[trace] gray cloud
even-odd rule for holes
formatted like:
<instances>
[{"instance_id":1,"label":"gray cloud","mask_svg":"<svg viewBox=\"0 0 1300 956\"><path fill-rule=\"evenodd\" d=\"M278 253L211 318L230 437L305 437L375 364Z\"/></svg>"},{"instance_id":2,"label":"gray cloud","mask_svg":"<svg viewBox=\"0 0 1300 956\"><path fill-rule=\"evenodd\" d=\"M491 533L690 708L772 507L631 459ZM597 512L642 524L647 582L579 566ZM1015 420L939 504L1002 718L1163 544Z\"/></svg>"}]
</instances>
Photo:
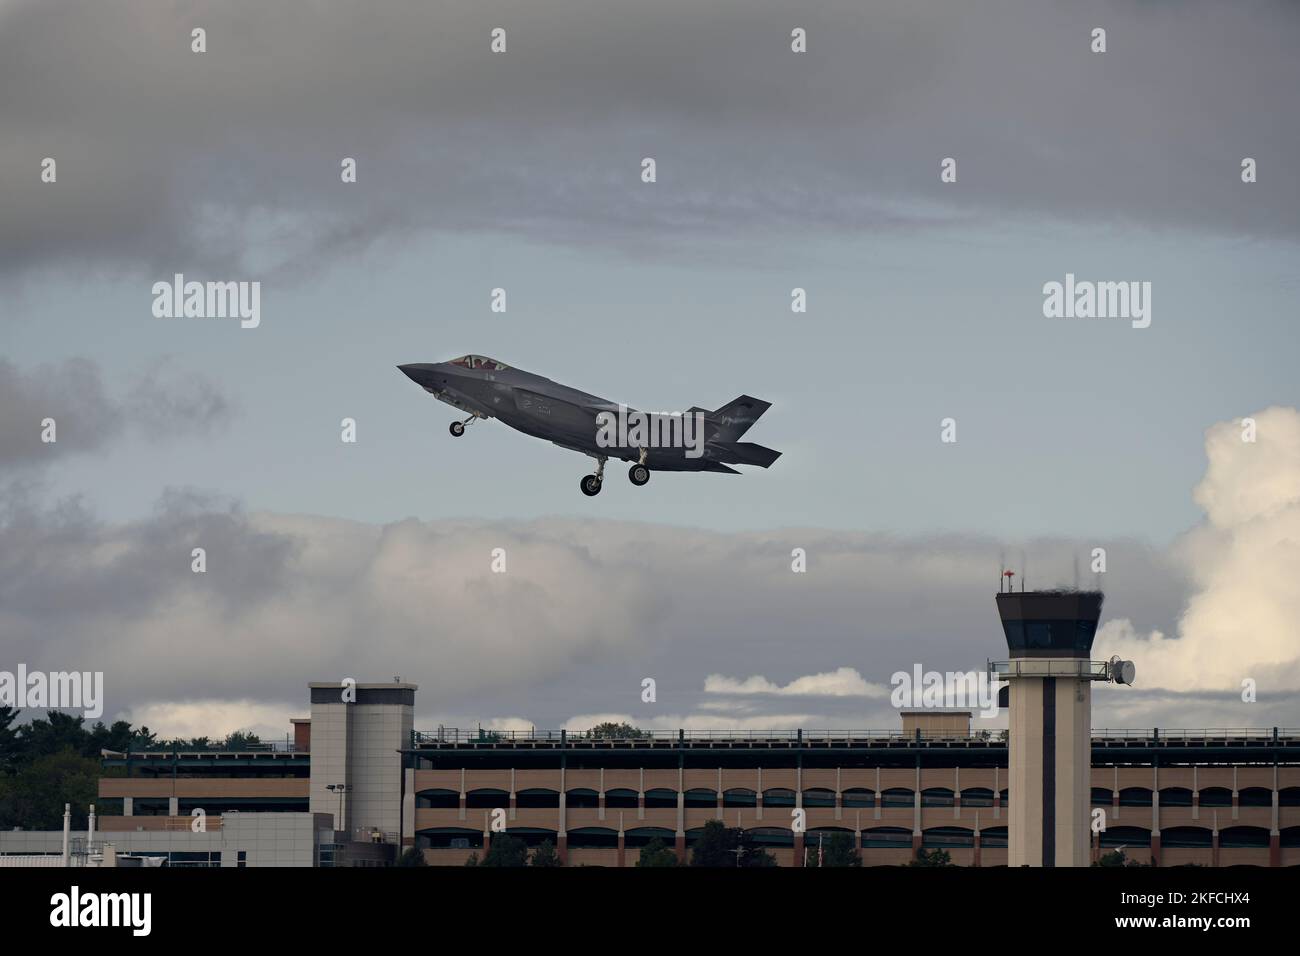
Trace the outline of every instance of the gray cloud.
<instances>
[{"instance_id":1,"label":"gray cloud","mask_svg":"<svg viewBox=\"0 0 1300 956\"><path fill-rule=\"evenodd\" d=\"M244 512L236 505L190 492L171 491L149 518L117 527L100 523L73 502L51 510L11 497L0 525L0 626L7 656L38 670L104 670L110 710L164 714L167 705L183 705L187 727L206 714L229 721L234 701L297 701L307 680L401 676L421 683L421 712L434 718L525 721L552 728L581 714L624 714L645 725L760 726L798 718L808 726L888 727L892 717L871 685L887 685L897 669L968 670L1004 653L993 598L1004 561L1023 570L1030 555L1033 587L1082 584L1078 569L1099 542L1051 539L1011 542L961 534L916 538L799 528L733 534L641 524L555 518L518 522L404 520L380 526L320 517ZM1256 414L1258 441L1242 443L1238 423L1217 424L1206 432L1207 473L1194 492L1208 519L1164 552L1131 540L1107 540L1106 614L1094 653L1130 655L1139 662L1139 687L1100 695L1097 724L1261 726L1294 705L1300 664L1294 640L1295 523L1300 492L1300 412L1272 407ZM658 698L649 708L639 700L644 677L656 679ZM189 565L193 547L207 550L208 571L196 575ZM1241 702L1242 677L1258 683L1260 704ZM807 572L791 573L793 548L807 551ZM505 550L506 572L491 570L497 548Z\"/></svg>"},{"instance_id":2,"label":"gray cloud","mask_svg":"<svg viewBox=\"0 0 1300 956\"><path fill-rule=\"evenodd\" d=\"M0 471L43 466L64 455L98 451L127 432L153 441L205 435L228 420L233 410L223 392L204 375L182 372L167 358L157 359L132 381L120 397L108 391L97 363L80 357L25 370L0 357ZM42 441L44 419L54 419L54 442Z\"/></svg>"},{"instance_id":3,"label":"gray cloud","mask_svg":"<svg viewBox=\"0 0 1300 956\"><path fill-rule=\"evenodd\" d=\"M8 657L43 669L105 670L109 711L142 710L160 702L212 702L214 716L231 712L221 701L301 701L307 680L401 676L421 683L421 713L442 716L519 714L551 728L578 713L630 712L647 723L664 714L699 714L708 675L761 673L782 685L809 674L854 666L866 681L887 684L891 673L916 661L942 669L978 667L1003 644L992 603L1001 542L956 536L901 541L888 536L807 529L767 533L732 534L611 522L547 519L524 523L408 520L381 526L317 517L244 513L232 506L173 492L148 520L106 527L84 513L42 514L28 509L0 529L0 618ZM1184 588L1177 570L1139 542L1112 542L1111 605L1127 618L1164 624L1176 614ZM745 714L716 714L718 724L796 712L849 720L880 701L793 694L737 699ZM1055 566L1066 581L1082 542L1026 542L1044 570ZM790 549L804 546L810 555L807 574L790 573ZM649 709L639 701L644 676L658 681L658 702ZM191 548L206 548L208 572L190 571ZM489 570L493 548L507 552L506 574Z\"/></svg>"},{"instance_id":4,"label":"gray cloud","mask_svg":"<svg viewBox=\"0 0 1300 956\"><path fill-rule=\"evenodd\" d=\"M304 18L292 7L248 2L153 4L74 0L55 5L17 2L0 7L0 193L7 211L0 229L0 261L12 269L74 258L163 273L298 270L421 230L480 230L665 253L758 230L851 233L1037 217L1295 238L1300 217L1300 129L1291 120L1299 77L1300 10L1286 3L1254 4L1248 14L1208 2L1171 6L1010 2L966 8L904 0L871 7L831 0L793 8L776 0L720 0L705 10L687 0L535 3L511 0L454 7L388 0L357 9L331 6ZM1260 161L1260 182L1247 188L1238 179L1243 155ZM660 182L646 187L637 179L642 156L657 158ZM789 53L789 32L796 24L809 30L809 53ZM1099 24L1108 29L1109 52L1088 52L1089 31ZM939 184L939 160L958 158L958 185ZM338 182L343 156L359 160L359 184ZM58 184L38 181L44 156L59 160ZM489 30L508 30L508 53L488 52ZM189 30L207 29L208 53L190 53Z\"/></svg>"}]
</instances>

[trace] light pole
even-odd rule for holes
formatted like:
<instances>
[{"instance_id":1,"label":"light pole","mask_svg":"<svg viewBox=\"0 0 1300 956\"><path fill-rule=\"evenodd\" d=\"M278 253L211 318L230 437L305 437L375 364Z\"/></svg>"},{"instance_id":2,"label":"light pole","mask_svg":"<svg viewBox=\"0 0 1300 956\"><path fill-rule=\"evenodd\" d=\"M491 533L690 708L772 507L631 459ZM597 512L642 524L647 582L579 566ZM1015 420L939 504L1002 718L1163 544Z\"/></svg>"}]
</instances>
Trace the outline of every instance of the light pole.
<instances>
[{"instance_id":1,"label":"light pole","mask_svg":"<svg viewBox=\"0 0 1300 956\"><path fill-rule=\"evenodd\" d=\"M339 809L336 817L335 830L337 831L342 829L342 818L343 798L344 794L352 789L352 785L341 783L339 784L330 784L326 786L326 789L337 793L339 798Z\"/></svg>"}]
</instances>

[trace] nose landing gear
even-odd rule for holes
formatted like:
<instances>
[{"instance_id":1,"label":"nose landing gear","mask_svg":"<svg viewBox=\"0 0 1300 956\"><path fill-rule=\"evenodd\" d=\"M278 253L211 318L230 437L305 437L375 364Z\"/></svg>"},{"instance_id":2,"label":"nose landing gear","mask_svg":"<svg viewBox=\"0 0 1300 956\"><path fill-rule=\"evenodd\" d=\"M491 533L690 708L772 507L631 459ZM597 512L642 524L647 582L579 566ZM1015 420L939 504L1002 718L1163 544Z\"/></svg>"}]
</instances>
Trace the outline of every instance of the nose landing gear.
<instances>
[{"instance_id":1,"label":"nose landing gear","mask_svg":"<svg viewBox=\"0 0 1300 956\"><path fill-rule=\"evenodd\" d=\"M450 424L449 429L452 436L459 437L465 433L466 425L474 420L475 416L471 415L462 421L457 421Z\"/></svg>"}]
</instances>

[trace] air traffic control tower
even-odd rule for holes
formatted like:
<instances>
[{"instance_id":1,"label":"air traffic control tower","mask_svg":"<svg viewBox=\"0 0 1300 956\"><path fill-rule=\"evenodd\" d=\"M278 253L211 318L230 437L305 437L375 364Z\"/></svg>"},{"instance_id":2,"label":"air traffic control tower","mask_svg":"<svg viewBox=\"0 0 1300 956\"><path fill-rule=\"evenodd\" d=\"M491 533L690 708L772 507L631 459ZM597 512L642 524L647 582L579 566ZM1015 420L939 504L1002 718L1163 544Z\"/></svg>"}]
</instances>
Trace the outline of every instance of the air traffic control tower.
<instances>
[{"instance_id":1,"label":"air traffic control tower","mask_svg":"<svg viewBox=\"0 0 1300 956\"><path fill-rule=\"evenodd\" d=\"M1090 835L1091 689L1093 681L1132 682L1133 664L1125 661L1093 661L1089 659L1104 597L1099 591L1058 590L1029 592L1004 589L997 596L997 604L1011 659L989 663L993 676L1009 683L1009 759L1008 866L1088 866ZM1010 571L1003 576L1010 585Z\"/></svg>"}]
</instances>

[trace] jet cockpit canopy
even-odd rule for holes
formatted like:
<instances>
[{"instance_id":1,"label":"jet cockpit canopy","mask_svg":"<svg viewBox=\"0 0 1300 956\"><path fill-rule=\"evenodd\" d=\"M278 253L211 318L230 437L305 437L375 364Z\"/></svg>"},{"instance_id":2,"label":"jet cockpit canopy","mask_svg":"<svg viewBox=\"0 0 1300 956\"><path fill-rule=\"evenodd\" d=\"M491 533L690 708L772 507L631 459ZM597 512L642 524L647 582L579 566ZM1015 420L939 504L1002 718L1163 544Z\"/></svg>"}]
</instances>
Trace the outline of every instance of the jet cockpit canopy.
<instances>
[{"instance_id":1,"label":"jet cockpit canopy","mask_svg":"<svg viewBox=\"0 0 1300 956\"><path fill-rule=\"evenodd\" d=\"M471 369L494 370L498 371L508 369L509 366L488 357L476 355L467 355L451 360L450 364Z\"/></svg>"}]
</instances>

